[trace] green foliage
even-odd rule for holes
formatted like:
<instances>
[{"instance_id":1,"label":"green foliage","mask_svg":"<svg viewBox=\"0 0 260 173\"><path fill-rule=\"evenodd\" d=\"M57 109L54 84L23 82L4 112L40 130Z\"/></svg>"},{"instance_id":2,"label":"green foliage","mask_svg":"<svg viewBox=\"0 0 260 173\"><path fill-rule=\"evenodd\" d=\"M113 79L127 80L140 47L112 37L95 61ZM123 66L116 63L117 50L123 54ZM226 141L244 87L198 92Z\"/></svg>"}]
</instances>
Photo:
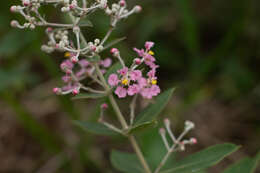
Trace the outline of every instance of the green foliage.
<instances>
[{"instance_id":1,"label":"green foliage","mask_svg":"<svg viewBox=\"0 0 260 173\"><path fill-rule=\"evenodd\" d=\"M106 96L106 94L92 93L84 93L80 94L76 96L75 95L72 99L74 100L83 99L95 99L102 98Z\"/></svg>"},{"instance_id":2,"label":"green foliage","mask_svg":"<svg viewBox=\"0 0 260 173\"><path fill-rule=\"evenodd\" d=\"M134 154L126 153L114 150L111 154L110 156L110 160L113 166L120 171L124 172L125 173L143 173L143 169L136 155Z\"/></svg>"},{"instance_id":3,"label":"green foliage","mask_svg":"<svg viewBox=\"0 0 260 173\"><path fill-rule=\"evenodd\" d=\"M255 170L260 160L260 151L257 156L254 158L250 158L248 157L241 160L227 168L223 173L254 173Z\"/></svg>"},{"instance_id":4,"label":"green foliage","mask_svg":"<svg viewBox=\"0 0 260 173\"><path fill-rule=\"evenodd\" d=\"M172 165L172 168L163 171L160 173L191 173L191 172L203 170L218 163L219 162L227 156L236 151L239 147L235 145L231 144L217 144L219 145L212 146L206 149L196 153L188 156L182 160L177 162Z\"/></svg>"},{"instance_id":5,"label":"green foliage","mask_svg":"<svg viewBox=\"0 0 260 173\"><path fill-rule=\"evenodd\" d=\"M80 127L86 131L89 132L99 135L117 135L119 134L111 130L104 125L100 123L90 122L74 121L73 121L75 125L76 125Z\"/></svg>"},{"instance_id":6,"label":"green foliage","mask_svg":"<svg viewBox=\"0 0 260 173\"><path fill-rule=\"evenodd\" d=\"M134 127L138 127L142 125L145 125L150 122L154 121L154 120L161 112L165 107L170 99L175 89L173 88L171 89L169 89L158 96L156 98L155 102L151 104L147 107L139 114L138 113L137 118L134 124Z\"/></svg>"}]
</instances>

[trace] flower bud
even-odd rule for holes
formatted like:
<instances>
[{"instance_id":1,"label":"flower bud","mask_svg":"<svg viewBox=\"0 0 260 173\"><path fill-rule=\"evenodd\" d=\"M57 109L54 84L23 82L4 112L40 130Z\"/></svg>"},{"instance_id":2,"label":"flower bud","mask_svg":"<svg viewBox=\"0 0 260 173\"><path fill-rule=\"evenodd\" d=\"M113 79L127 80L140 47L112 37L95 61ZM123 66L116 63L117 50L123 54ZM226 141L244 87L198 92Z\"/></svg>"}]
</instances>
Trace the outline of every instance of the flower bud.
<instances>
[{"instance_id":1,"label":"flower bud","mask_svg":"<svg viewBox=\"0 0 260 173\"><path fill-rule=\"evenodd\" d=\"M71 62L75 64L79 61L77 56L74 56L71 58Z\"/></svg>"},{"instance_id":2,"label":"flower bud","mask_svg":"<svg viewBox=\"0 0 260 173\"><path fill-rule=\"evenodd\" d=\"M12 20L10 24L12 27L17 27L19 25L18 21L14 20Z\"/></svg>"},{"instance_id":3,"label":"flower bud","mask_svg":"<svg viewBox=\"0 0 260 173\"><path fill-rule=\"evenodd\" d=\"M195 126L193 122L189 121L185 121L185 130L188 131L194 128Z\"/></svg>"},{"instance_id":4,"label":"flower bud","mask_svg":"<svg viewBox=\"0 0 260 173\"><path fill-rule=\"evenodd\" d=\"M80 28L78 26L74 26L76 27L73 27L73 32L75 33L79 33L80 32Z\"/></svg>"},{"instance_id":5,"label":"flower bud","mask_svg":"<svg viewBox=\"0 0 260 173\"><path fill-rule=\"evenodd\" d=\"M134 11L137 13L138 13L142 11L142 7L139 5L138 5L134 7Z\"/></svg>"},{"instance_id":6,"label":"flower bud","mask_svg":"<svg viewBox=\"0 0 260 173\"><path fill-rule=\"evenodd\" d=\"M10 9L11 12L17 12L17 7L15 6L11 6Z\"/></svg>"},{"instance_id":7,"label":"flower bud","mask_svg":"<svg viewBox=\"0 0 260 173\"><path fill-rule=\"evenodd\" d=\"M197 144L197 139L195 138L191 138L190 140L191 144Z\"/></svg>"},{"instance_id":8,"label":"flower bud","mask_svg":"<svg viewBox=\"0 0 260 173\"><path fill-rule=\"evenodd\" d=\"M46 29L46 33L49 33L53 31L53 28L49 27Z\"/></svg>"},{"instance_id":9,"label":"flower bud","mask_svg":"<svg viewBox=\"0 0 260 173\"><path fill-rule=\"evenodd\" d=\"M107 109L108 107L109 106L105 103L104 102L101 106L101 109Z\"/></svg>"},{"instance_id":10,"label":"flower bud","mask_svg":"<svg viewBox=\"0 0 260 173\"><path fill-rule=\"evenodd\" d=\"M159 131L160 134L165 134L166 132L164 128L160 128Z\"/></svg>"},{"instance_id":11,"label":"flower bud","mask_svg":"<svg viewBox=\"0 0 260 173\"><path fill-rule=\"evenodd\" d=\"M119 4L120 4L121 7L124 7L126 4L125 0L120 0Z\"/></svg>"},{"instance_id":12,"label":"flower bud","mask_svg":"<svg viewBox=\"0 0 260 173\"><path fill-rule=\"evenodd\" d=\"M110 51L110 53L114 55L114 56L119 53L119 50L116 48L112 48Z\"/></svg>"},{"instance_id":13,"label":"flower bud","mask_svg":"<svg viewBox=\"0 0 260 173\"><path fill-rule=\"evenodd\" d=\"M140 65L141 63L141 59L140 58L136 58L135 57L134 62L136 65Z\"/></svg>"},{"instance_id":14,"label":"flower bud","mask_svg":"<svg viewBox=\"0 0 260 173\"><path fill-rule=\"evenodd\" d=\"M79 90L77 89L73 89L72 93L74 96L79 94Z\"/></svg>"},{"instance_id":15,"label":"flower bud","mask_svg":"<svg viewBox=\"0 0 260 173\"><path fill-rule=\"evenodd\" d=\"M30 5L30 0L23 0L23 5L27 7L28 6Z\"/></svg>"},{"instance_id":16,"label":"flower bud","mask_svg":"<svg viewBox=\"0 0 260 173\"><path fill-rule=\"evenodd\" d=\"M53 88L53 93L58 94L62 93L61 92L61 89L59 88Z\"/></svg>"}]
</instances>

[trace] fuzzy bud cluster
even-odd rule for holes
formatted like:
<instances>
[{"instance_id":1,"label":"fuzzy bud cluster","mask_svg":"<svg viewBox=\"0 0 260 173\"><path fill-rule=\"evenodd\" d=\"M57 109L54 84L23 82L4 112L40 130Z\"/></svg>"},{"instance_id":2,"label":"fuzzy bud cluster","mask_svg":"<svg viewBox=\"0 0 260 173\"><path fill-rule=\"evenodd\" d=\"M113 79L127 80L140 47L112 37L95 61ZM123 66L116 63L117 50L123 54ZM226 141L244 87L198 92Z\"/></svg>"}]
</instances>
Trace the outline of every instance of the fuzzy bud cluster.
<instances>
[{"instance_id":1,"label":"fuzzy bud cluster","mask_svg":"<svg viewBox=\"0 0 260 173\"><path fill-rule=\"evenodd\" d=\"M175 150L181 150L181 151L185 150L185 146L188 145L192 145L197 143L197 139L196 138L184 139L183 138L189 131L195 127L194 123L190 121L185 121L185 126L184 130L179 137L175 137L175 136L171 129L171 123L169 119L165 119L164 121L165 129L163 128L160 129L159 132L165 145L165 146L169 152L173 152ZM172 146L170 146L166 136L167 133L169 135L172 142L173 143Z\"/></svg>"}]
</instances>

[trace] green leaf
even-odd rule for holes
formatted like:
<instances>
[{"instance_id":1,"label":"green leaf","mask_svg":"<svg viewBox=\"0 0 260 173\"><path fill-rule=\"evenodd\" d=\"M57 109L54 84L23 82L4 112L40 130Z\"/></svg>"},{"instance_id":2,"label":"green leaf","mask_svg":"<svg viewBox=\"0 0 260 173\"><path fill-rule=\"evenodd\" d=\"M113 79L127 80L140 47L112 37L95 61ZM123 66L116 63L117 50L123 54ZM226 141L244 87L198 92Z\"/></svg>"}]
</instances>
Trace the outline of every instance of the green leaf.
<instances>
[{"instance_id":1,"label":"green leaf","mask_svg":"<svg viewBox=\"0 0 260 173\"><path fill-rule=\"evenodd\" d=\"M84 19L80 21L79 24L80 27L93 27L93 25L91 21L87 19Z\"/></svg>"},{"instance_id":2,"label":"green leaf","mask_svg":"<svg viewBox=\"0 0 260 173\"><path fill-rule=\"evenodd\" d=\"M116 71L122 68L122 65L119 63L115 63L115 64L111 66L105 74L105 76L104 76L107 81L109 76L109 75L113 73L114 73L118 72Z\"/></svg>"},{"instance_id":3,"label":"green leaf","mask_svg":"<svg viewBox=\"0 0 260 173\"><path fill-rule=\"evenodd\" d=\"M116 169L125 173L142 173L144 172L142 167L136 155L135 154L120 152L121 151L117 151L113 150L110 156L110 160L112 164Z\"/></svg>"},{"instance_id":4,"label":"green leaf","mask_svg":"<svg viewBox=\"0 0 260 173\"><path fill-rule=\"evenodd\" d=\"M92 93L84 93L80 94L72 98L73 100L82 99L94 99L101 98L106 96L106 94Z\"/></svg>"},{"instance_id":5,"label":"green leaf","mask_svg":"<svg viewBox=\"0 0 260 173\"><path fill-rule=\"evenodd\" d=\"M76 121L78 120L74 121L73 121L75 125L76 125L89 132L99 135L117 135L119 134L115 132L108 128L102 124L100 123L88 122Z\"/></svg>"},{"instance_id":6,"label":"green leaf","mask_svg":"<svg viewBox=\"0 0 260 173\"><path fill-rule=\"evenodd\" d=\"M158 96L157 97L154 103L150 105L146 108L137 116L137 120L135 121L134 126L138 126L147 122L153 121L154 120L156 116L158 116L167 104L171 97L175 89L174 88L170 88L172 89L169 89Z\"/></svg>"},{"instance_id":7,"label":"green leaf","mask_svg":"<svg viewBox=\"0 0 260 173\"><path fill-rule=\"evenodd\" d=\"M191 155L187 157L182 160L177 162L169 169L161 172L162 173L189 173L199 171L209 167L216 164L226 157L227 156L237 150L239 147L233 144L219 144L208 148L204 150Z\"/></svg>"},{"instance_id":8,"label":"green leaf","mask_svg":"<svg viewBox=\"0 0 260 173\"><path fill-rule=\"evenodd\" d=\"M99 55L94 55L93 57L89 58L87 58L88 61L93 62L99 62L101 58L100 57Z\"/></svg>"},{"instance_id":9,"label":"green leaf","mask_svg":"<svg viewBox=\"0 0 260 173\"><path fill-rule=\"evenodd\" d=\"M225 170L224 171L223 173L254 173L254 171L255 171L260 158L260 153L258 153L258 154L254 159L252 158L247 157L247 158L242 159L236 163L232 165Z\"/></svg>"},{"instance_id":10,"label":"green leaf","mask_svg":"<svg viewBox=\"0 0 260 173\"><path fill-rule=\"evenodd\" d=\"M152 121L146 122L132 127L129 131L128 133L131 134L138 132L139 132L148 128L156 126L157 122L158 121L154 120Z\"/></svg>"},{"instance_id":11,"label":"green leaf","mask_svg":"<svg viewBox=\"0 0 260 173\"><path fill-rule=\"evenodd\" d=\"M117 44L122 41L126 39L126 37L122 37L117 39L116 39L112 41L106 45L104 47L102 51L103 51L115 45L116 44Z\"/></svg>"}]
</instances>

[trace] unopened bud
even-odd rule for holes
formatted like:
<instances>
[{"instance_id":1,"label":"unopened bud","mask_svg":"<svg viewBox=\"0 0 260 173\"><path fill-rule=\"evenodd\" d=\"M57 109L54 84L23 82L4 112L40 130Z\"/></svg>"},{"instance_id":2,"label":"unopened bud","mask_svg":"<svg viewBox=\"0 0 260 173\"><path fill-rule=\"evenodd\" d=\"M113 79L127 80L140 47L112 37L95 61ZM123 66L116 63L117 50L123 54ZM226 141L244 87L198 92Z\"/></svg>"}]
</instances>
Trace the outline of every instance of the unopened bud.
<instances>
[{"instance_id":1,"label":"unopened bud","mask_svg":"<svg viewBox=\"0 0 260 173\"><path fill-rule=\"evenodd\" d=\"M53 31L53 28L49 27L46 29L47 34L48 33L49 33Z\"/></svg>"},{"instance_id":2,"label":"unopened bud","mask_svg":"<svg viewBox=\"0 0 260 173\"><path fill-rule=\"evenodd\" d=\"M120 51L116 48L112 48L110 51L110 53L114 55L115 57L119 52Z\"/></svg>"},{"instance_id":3,"label":"unopened bud","mask_svg":"<svg viewBox=\"0 0 260 173\"><path fill-rule=\"evenodd\" d=\"M23 0L23 5L27 7L28 6L30 5L30 0Z\"/></svg>"},{"instance_id":4,"label":"unopened bud","mask_svg":"<svg viewBox=\"0 0 260 173\"><path fill-rule=\"evenodd\" d=\"M104 102L101 106L101 109L107 109L108 107L109 106L105 103Z\"/></svg>"},{"instance_id":5,"label":"unopened bud","mask_svg":"<svg viewBox=\"0 0 260 173\"><path fill-rule=\"evenodd\" d=\"M125 0L121 0L119 3L121 7L124 7L126 4Z\"/></svg>"},{"instance_id":6,"label":"unopened bud","mask_svg":"<svg viewBox=\"0 0 260 173\"><path fill-rule=\"evenodd\" d=\"M62 93L61 92L61 89L59 88L53 88L53 93L58 94Z\"/></svg>"},{"instance_id":7,"label":"unopened bud","mask_svg":"<svg viewBox=\"0 0 260 173\"><path fill-rule=\"evenodd\" d=\"M136 58L135 60L134 58L134 62L136 65L140 65L141 63L141 59L140 58Z\"/></svg>"},{"instance_id":8,"label":"unopened bud","mask_svg":"<svg viewBox=\"0 0 260 173\"><path fill-rule=\"evenodd\" d=\"M197 139L195 138L191 138L190 141L192 144L197 144Z\"/></svg>"},{"instance_id":9,"label":"unopened bud","mask_svg":"<svg viewBox=\"0 0 260 173\"><path fill-rule=\"evenodd\" d=\"M17 27L19 25L18 21L14 20L12 20L10 24L12 27Z\"/></svg>"},{"instance_id":10,"label":"unopened bud","mask_svg":"<svg viewBox=\"0 0 260 173\"><path fill-rule=\"evenodd\" d=\"M77 89L73 89L72 93L74 96L79 94L79 90Z\"/></svg>"},{"instance_id":11,"label":"unopened bud","mask_svg":"<svg viewBox=\"0 0 260 173\"><path fill-rule=\"evenodd\" d=\"M134 11L137 13L138 13L142 11L142 7L139 5L138 5L134 7Z\"/></svg>"},{"instance_id":12,"label":"unopened bud","mask_svg":"<svg viewBox=\"0 0 260 173\"><path fill-rule=\"evenodd\" d=\"M75 64L75 62L76 64L79 60L77 56L73 56L71 59L71 62Z\"/></svg>"},{"instance_id":13,"label":"unopened bud","mask_svg":"<svg viewBox=\"0 0 260 173\"><path fill-rule=\"evenodd\" d=\"M15 6L11 6L10 9L11 12L16 12L17 11L17 7Z\"/></svg>"},{"instance_id":14,"label":"unopened bud","mask_svg":"<svg viewBox=\"0 0 260 173\"><path fill-rule=\"evenodd\" d=\"M165 134L166 132L164 128L160 128L159 131L160 134Z\"/></svg>"}]
</instances>

